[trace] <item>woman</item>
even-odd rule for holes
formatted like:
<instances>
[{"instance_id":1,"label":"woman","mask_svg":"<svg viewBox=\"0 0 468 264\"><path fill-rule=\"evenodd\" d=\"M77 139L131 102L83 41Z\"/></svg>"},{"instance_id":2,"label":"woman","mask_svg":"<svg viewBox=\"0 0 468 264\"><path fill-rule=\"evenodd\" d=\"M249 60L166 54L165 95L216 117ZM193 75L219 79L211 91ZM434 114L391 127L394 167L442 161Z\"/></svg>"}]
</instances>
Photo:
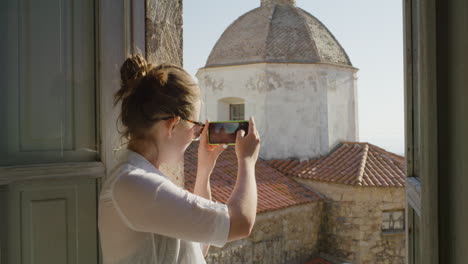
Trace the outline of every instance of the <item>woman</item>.
<instances>
[{"instance_id":1,"label":"woman","mask_svg":"<svg viewBox=\"0 0 468 264\"><path fill-rule=\"evenodd\" d=\"M112 170L101 191L99 203L99 229L104 263L134 264L145 263L205 263L204 256L211 244L221 248L226 242L248 237L255 222L257 199L255 175L255 164L259 154L260 140L252 117L247 134L242 130L237 133L235 149L238 161L238 171L236 184L231 195L226 204L211 201L210 176L218 157L225 148L207 144L208 120L204 124L196 121L200 113L201 102L199 89L190 76L181 68L171 65L155 66L147 63L140 54L126 60L121 67L122 86L115 96L115 104L122 101L120 119L125 129L121 135L129 140L126 148L118 151L119 164ZM197 177L193 194L175 185L160 169L160 164L173 162L182 159L184 152L193 140L199 138Z\"/></svg>"}]
</instances>

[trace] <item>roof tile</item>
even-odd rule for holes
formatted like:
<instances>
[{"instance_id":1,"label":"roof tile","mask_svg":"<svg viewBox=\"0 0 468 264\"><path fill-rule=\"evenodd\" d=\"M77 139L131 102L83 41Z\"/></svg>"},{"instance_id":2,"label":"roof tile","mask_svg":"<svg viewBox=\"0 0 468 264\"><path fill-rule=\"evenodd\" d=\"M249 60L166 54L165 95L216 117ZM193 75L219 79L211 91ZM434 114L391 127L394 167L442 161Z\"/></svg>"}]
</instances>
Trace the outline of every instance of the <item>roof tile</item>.
<instances>
[{"instance_id":1,"label":"roof tile","mask_svg":"<svg viewBox=\"0 0 468 264\"><path fill-rule=\"evenodd\" d=\"M292 179L287 177L283 174L270 166L267 161L259 159L256 164L256 174L258 201L257 208L257 213L276 210L284 208L317 201L322 199L318 194L309 189ZM223 203L226 203L235 185L237 174L237 158L235 152L235 148L231 146L221 154L213 171L210 183L212 196L213 200ZM185 153L185 162L184 166L185 178L185 188L192 192L195 184L197 167L197 151L199 143L195 142L190 145ZM284 162L280 161L276 165L280 165ZM287 166L291 163L285 163Z\"/></svg>"},{"instance_id":2,"label":"roof tile","mask_svg":"<svg viewBox=\"0 0 468 264\"><path fill-rule=\"evenodd\" d=\"M360 186L385 187L404 187L405 181L405 158L368 143L352 142L344 142L328 155L308 161L299 162L293 159L287 160L272 160L268 161L269 165L286 175L302 178L344 184Z\"/></svg>"}]
</instances>

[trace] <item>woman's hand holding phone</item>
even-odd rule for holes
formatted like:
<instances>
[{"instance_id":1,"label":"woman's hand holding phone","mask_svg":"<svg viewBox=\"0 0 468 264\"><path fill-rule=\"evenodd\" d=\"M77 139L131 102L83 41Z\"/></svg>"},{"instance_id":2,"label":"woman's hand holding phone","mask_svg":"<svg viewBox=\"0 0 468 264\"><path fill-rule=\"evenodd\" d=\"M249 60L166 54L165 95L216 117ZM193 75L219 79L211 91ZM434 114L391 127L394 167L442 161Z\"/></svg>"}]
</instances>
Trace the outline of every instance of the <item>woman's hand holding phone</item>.
<instances>
[{"instance_id":1,"label":"woman's hand holding phone","mask_svg":"<svg viewBox=\"0 0 468 264\"><path fill-rule=\"evenodd\" d=\"M214 167L217 159L222 152L226 149L227 145L208 145L208 132L209 122L210 121L206 120L205 125L203 129L200 137L200 141L198 149L198 168L203 170L207 173L210 173Z\"/></svg>"},{"instance_id":2,"label":"woman's hand holding phone","mask_svg":"<svg viewBox=\"0 0 468 264\"><path fill-rule=\"evenodd\" d=\"M230 230L227 241L231 241L249 236L252 231L255 221L257 209L257 188L255 176L255 164L258 158L260 146L260 139L258 131L256 129L253 117L249 118L249 126L247 136L244 130L239 130L236 135L236 140L235 149L238 161L238 169L236 183L230 197L227 202L230 218Z\"/></svg>"},{"instance_id":3,"label":"woman's hand holding phone","mask_svg":"<svg viewBox=\"0 0 468 264\"><path fill-rule=\"evenodd\" d=\"M259 151L260 147L260 137L255 125L254 117L250 117L249 122L249 127L248 132L246 136L244 130L239 130L236 135L236 143L235 147L237 158L239 163L245 163L248 165L255 164L258 158Z\"/></svg>"}]
</instances>

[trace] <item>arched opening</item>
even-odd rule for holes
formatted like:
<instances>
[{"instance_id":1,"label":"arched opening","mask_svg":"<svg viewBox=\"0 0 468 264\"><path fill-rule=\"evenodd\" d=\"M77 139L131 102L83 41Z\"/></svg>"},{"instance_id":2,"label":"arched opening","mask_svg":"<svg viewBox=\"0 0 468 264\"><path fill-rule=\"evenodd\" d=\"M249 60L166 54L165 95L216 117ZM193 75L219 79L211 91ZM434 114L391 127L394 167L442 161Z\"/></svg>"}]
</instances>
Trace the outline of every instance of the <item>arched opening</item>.
<instances>
[{"instance_id":1,"label":"arched opening","mask_svg":"<svg viewBox=\"0 0 468 264\"><path fill-rule=\"evenodd\" d=\"M218 119L221 120L245 120L245 99L236 97L224 97L226 98L219 99L218 102Z\"/></svg>"}]
</instances>

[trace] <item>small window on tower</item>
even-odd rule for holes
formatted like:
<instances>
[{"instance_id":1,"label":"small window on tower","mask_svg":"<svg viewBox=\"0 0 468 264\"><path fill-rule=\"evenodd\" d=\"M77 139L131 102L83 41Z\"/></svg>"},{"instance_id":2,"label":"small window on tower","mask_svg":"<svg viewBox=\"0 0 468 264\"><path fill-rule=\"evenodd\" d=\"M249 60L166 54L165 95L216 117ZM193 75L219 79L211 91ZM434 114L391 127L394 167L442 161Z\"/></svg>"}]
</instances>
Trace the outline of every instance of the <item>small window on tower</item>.
<instances>
[{"instance_id":1,"label":"small window on tower","mask_svg":"<svg viewBox=\"0 0 468 264\"><path fill-rule=\"evenodd\" d=\"M230 104L230 120L244 120L244 104Z\"/></svg>"},{"instance_id":2,"label":"small window on tower","mask_svg":"<svg viewBox=\"0 0 468 264\"><path fill-rule=\"evenodd\" d=\"M217 116L217 120L245 120L245 99L237 97L226 97L218 100L217 110L218 110Z\"/></svg>"},{"instance_id":3,"label":"small window on tower","mask_svg":"<svg viewBox=\"0 0 468 264\"><path fill-rule=\"evenodd\" d=\"M403 232L405 228L404 214L404 210L399 210L397 211L384 211L382 216L382 231L385 232Z\"/></svg>"}]
</instances>

